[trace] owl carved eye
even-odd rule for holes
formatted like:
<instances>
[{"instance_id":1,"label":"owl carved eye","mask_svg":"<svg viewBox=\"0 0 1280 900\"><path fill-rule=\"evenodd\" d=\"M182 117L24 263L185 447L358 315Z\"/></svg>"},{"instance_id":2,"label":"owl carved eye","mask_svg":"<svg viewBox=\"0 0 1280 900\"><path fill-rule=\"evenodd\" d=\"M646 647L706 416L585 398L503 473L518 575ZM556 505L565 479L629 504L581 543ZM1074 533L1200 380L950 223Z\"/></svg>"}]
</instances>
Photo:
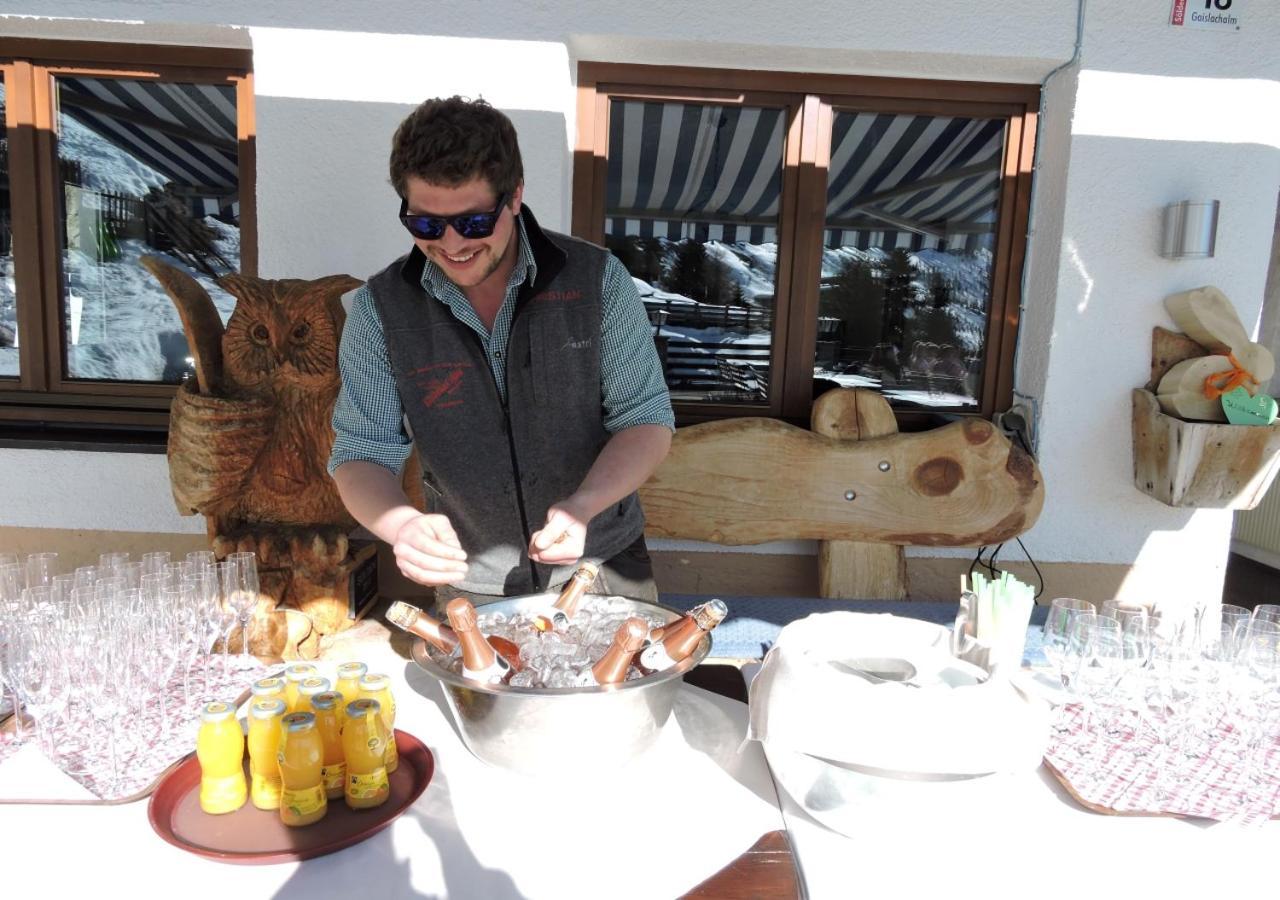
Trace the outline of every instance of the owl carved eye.
<instances>
[{"instance_id":1,"label":"owl carved eye","mask_svg":"<svg viewBox=\"0 0 1280 900\"><path fill-rule=\"evenodd\" d=\"M306 323L300 323L292 330L292 337L295 341L300 342L307 340L310 336L311 332L311 326Z\"/></svg>"},{"instance_id":2,"label":"owl carved eye","mask_svg":"<svg viewBox=\"0 0 1280 900\"><path fill-rule=\"evenodd\" d=\"M269 329L263 324L260 323L253 326L249 332L251 339L256 343L263 345L268 344L270 339Z\"/></svg>"}]
</instances>

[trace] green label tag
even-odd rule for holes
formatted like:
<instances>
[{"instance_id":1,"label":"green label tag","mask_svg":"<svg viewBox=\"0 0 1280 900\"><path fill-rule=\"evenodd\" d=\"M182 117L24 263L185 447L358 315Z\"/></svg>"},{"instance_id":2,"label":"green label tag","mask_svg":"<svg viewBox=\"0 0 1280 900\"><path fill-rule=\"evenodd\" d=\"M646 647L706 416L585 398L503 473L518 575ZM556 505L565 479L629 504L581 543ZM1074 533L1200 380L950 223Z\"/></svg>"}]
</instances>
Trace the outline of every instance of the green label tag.
<instances>
[{"instance_id":1,"label":"green label tag","mask_svg":"<svg viewBox=\"0 0 1280 900\"><path fill-rule=\"evenodd\" d=\"M1271 397L1263 394L1251 397L1244 387L1237 388L1221 396L1221 403L1228 422L1238 425L1270 425L1277 420L1277 401Z\"/></svg>"}]
</instances>

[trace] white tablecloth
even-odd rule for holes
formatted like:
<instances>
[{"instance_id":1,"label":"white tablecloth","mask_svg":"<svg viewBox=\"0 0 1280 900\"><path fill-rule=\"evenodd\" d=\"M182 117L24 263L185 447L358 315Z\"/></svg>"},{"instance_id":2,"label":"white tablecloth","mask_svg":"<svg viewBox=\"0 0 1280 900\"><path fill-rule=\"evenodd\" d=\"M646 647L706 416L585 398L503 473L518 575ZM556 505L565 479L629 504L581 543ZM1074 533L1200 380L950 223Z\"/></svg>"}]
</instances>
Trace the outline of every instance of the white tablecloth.
<instances>
[{"instance_id":1,"label":"white tablecloth","mask_svg":"<svg viewBox=\"0 0 1280 900\"><path fill-rule=\"evenodd\" d=\"M194 898L332 897L387 898L409 896L463 898L666 898L680 895L737 858L764 834L783 827L773 784L758 744L740 749L746 729L746 705L685 685L657 747L602 785L545 784L493 769L472 756L458 739L436 681L388 651L385 660L367 659L372 671L388 671L397 682L397 727L420 737L436 755L435 777L419 800L387 829L357 846L302 863L265 866L235 866L208 861L174 848L155 835L147 820L147 801L115 807L0 805L1 895L62 897L91 896L116 886L137 897ZM34 766L37 776L55 782L60 774Z\"/></svg>"},{"instance_id":2,"label":"white tablecloth","mask_svg":"<svg viewBox=\"0 0 1280 900\"><path fill-rule=\"evenodd\" d=\"M1044 767L1020 775L987 779L975 789L951 796L946 785L913 784L896 802L890 789L858 806L854 832L847 836L825 828L780 787L779 796L802 882L810 900L872 896L1044 900L1092 898L1235 898L1280 896L1274 861L1280 841L1280 821L1257 827L1164 817L1113 816L1091 812L1079 805Z\"/></svg>"}]
</instances>

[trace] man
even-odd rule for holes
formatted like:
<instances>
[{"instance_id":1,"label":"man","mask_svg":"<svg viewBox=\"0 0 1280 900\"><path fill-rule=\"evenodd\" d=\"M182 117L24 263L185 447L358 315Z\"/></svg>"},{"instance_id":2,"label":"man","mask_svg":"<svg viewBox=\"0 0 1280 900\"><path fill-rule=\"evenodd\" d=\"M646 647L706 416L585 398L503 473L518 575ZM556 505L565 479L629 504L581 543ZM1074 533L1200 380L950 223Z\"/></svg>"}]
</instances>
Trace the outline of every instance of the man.
<instances>
[{"instance_id":1,"label":"man","mask_svg":"<svg viewBox=\"0 0 1280 900\"><path fill-rule=\"evenodd\" d=\"M484 102L452 98L426 101L401 123L393 139L390 179L401 199L401 221L413 237L414 250L372 277L356 295L342 335L339 363L343 384L332 418L337 437L328 468L348 509L359 522L393 547L400 571L416 582L432 586L453 585L443 600L462 593L477 602L559 588L580 558L603 560L597 590L657 601L636 492L668 452L675 419L645 312L630 276L617 260L598 246L541 229L523 200L523 171L515 130L507 117ZM427 513L410 506L398 476L412 447L402 419L406 418L422 462Z\"/></svg>"}]
</instances>

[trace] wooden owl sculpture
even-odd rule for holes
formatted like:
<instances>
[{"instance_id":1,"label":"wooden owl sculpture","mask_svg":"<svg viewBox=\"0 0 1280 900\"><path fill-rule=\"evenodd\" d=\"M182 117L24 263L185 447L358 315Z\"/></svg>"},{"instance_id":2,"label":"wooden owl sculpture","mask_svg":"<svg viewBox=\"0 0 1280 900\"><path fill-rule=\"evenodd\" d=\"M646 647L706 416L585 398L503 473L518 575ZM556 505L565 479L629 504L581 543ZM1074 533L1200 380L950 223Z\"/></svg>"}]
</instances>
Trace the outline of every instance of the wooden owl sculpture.
<instances>
[{"instance_id":1,"label":"wooden owl sculpture","mask_svg":"<svg viewBox=\"0 0 1280 900\"><path fill-rule=\"evenodd\" d=\"M256 552L264 595L251 639L252 651L265 655L312 655L320 635L337 631L348 625L347 577L356 562L350 555L347 534L355 526L325 468L335 438L330 419L340 383L336 357L345 316L339 298L361 282L343 274L312 280L269 280L231 274L217 280L238 301L225 329L207 292L191 276L153 256L141 262L160 282L178 307L197 373L180 387L171 407L168 455L173 496L182 515L205 514L214 552L220 559L240 549ZM305 613L306 623L279 614L281 609Z\"/></svg>"}]
</instances>

